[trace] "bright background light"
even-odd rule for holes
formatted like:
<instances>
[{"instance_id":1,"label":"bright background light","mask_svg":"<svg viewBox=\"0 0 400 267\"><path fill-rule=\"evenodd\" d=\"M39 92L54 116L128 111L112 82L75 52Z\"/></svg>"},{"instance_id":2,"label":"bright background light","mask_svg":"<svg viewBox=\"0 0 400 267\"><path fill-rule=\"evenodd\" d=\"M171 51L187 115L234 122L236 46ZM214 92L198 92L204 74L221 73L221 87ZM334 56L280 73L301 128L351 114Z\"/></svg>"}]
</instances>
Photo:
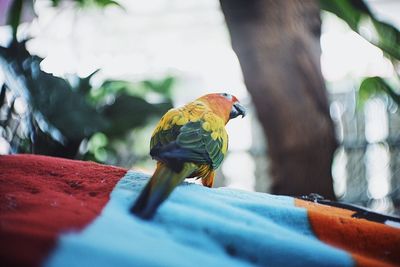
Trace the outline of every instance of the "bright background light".
<instances>
[{"instance_id":1,"label":"bright background light","mask_svg":"<svg viewBox=\"0 0 400 267\"><path fill-rule=\"evenodd\" d=\"M43 70L63 77L76 73L83 78L97 69L102 69L94 78L96 84L109 78L136 81L152 78L160 78L171 74L179 79L174 91L174 104L178 106L188 102L204 94L214 92L227 92L235 95L246 105L250 105L250 99L244 84L238 60L231 47L229 35L217 0L197 1L130 1L120 1L124 9L114 6L108 7L104 10L94 9L77 10L67 6L61 9L53 9L48 1L42 0L36 2L35 9L39 18L24 32L34 37L28 44L29 52L45 58L41 65ZM250 190L255 190L255 169L253 160L249 153L253 143L252 124L256 123L252 115L232 121L227 125L230 141L229 146L230 154L225 161L221 174L227 178L216 180L218 185L225 185ZM151 129L149 128L144 141L148 143ZM239 169L237 162L244 162Z\"/></svg>"}]
</instances>

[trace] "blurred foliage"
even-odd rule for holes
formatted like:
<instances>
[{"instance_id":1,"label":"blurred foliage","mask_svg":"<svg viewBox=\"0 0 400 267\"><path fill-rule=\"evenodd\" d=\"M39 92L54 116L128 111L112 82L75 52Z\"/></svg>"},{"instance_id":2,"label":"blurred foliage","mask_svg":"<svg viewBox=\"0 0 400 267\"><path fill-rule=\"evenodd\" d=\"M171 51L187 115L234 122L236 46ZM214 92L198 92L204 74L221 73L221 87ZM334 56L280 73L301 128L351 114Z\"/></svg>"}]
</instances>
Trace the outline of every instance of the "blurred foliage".
<instances>
[{"instance_id":1,"label":"blurred foliage","mask_svg":"<svg viewBox=\"0 0 400 267\"><path fill-rule=\"evenodd\" d=\"M88 6L91 5L95 5L100 7L104 7L110 5L115 5L120 6L120 5L117 1L109 0L73 0L75 3L82 7ZM51 0L53 6L57 6L62 2L64 1L60 0Z\"/></svg>"},{"instance_id":2,"label":"blurred foliage","mask_svg":"<svg viewBox=\"0 0 400 267\"><path fill-rule=\"evenodd\" d=\"M7 19L7 24L9 24L11 26L13 35L13 38L16 39L17 29L19 25L21 18L23 8L24 0L14 0L11 5Z\"/></svg>"},{"instance_id":3,"label":"blurred foliage","mask_svg":"<svg viewBox=\"0 0 400 267\"><path fill-rule=\"evenodd\" d=\"M92 88L89 81L92 76L85 78L74 77L75 83L71 82L44 72L40 68L41 58L29 54L25 47L25 43L14 42L8 47L0 47L0 65L5 77L5 83L0 94L2 106L8 105L5 120L1 122L1 126L6 129L15 110L14 103L18 97L27 105L29 114L20 119L24 121L26 126L26 133L20 137L21 141L13 143L12 148L14 152L27 152L68 157L75 157L83 140L87 140L96 133L101 133L111 140L124 138L124 135L133 129L144 126L151 116L159 116L172 107L170 92L174 79L170 76L158 83L166 86L154 88L150 86L144 86L148 81L135 85L125 81L106 81L98 88ZM151 93L157 94L160 99L159 103L152 103L144 99ZM23 138L28 140L31 145L29 152L25 146L21 147ZM9 103L5 100L7 90L15 99ZM84 154L93 152L94 150L84 150ZM95 157L90 159L100 160L104 157ZM104 141L100 146L105 146Z\"/></svg>"},{"instance_id":4,"label":"blurred foliage","mask_svg":"<svg viewBox=\"0 0 400 267\"><path fill-rule=\"evenodd\" d=\"M320 0L321 8L336 15L348 24L351 29L359 34L369 42L382 50L384 54L392 63L398 79L400 79L400 74L398 73L400 64L400 31L388 23L378 20L365 3L361 0ZM359 106L362 106L368 98L375 96L378 94L386 94L400 106L400 97L399 90L395 89L381 77L366 77L361 83L359 90L358 99Z\"/></svg>"},{"instance_id":5,"label":"blurred foliage","mask_svg":"<svg viewBox=\"0 0 400 267\"><path fill-rule=\"evenodd\" d=\"M359 89L358 100L358 105L362 107L368 99L372 97L373 96L377 96L381 94L385 94L389 96L398 104L400 104L400 94L396 94L391 87L385 80L380 77L374 76L376 77L369 77L364 79L361 84Z\"/></svg>"},{"instance_id":6,"label":"blurred foliage","mask_svg":"<svg viewBox=\"0 0 400 267\"><path fill-rule=\"evenodd\" d=\"M126 81L112 80L105 81L97 88L92 87L90 81L97 71L85 78L81 78L77 76L71 77L67 80L42 71L40 65L42 58L32 55L26 50L26 41L18 42L13 33L14 39L7 47L0 47L0 69L4 75L5 81L0 90L0 138L7 141L10 146L10 153L33 153L72 158L78 158L118 164L118 146L125 146L125 139L129 137L135 129L145 126L151 117L160 116L172 107L171 92L175 80L172 76L158 81L148 80L134 84ZM9 18L9 21L18 21L20 12L11 7L10 15L18 18ZM102 6L111 4L115 1L98 1L75 1L80 3L87 2L96 2ZM56 6L60 1L52 1ZM126 162L127 166L133 162ZM17 5L17 0L12 5Z\"/></svg>"}]
</instances>

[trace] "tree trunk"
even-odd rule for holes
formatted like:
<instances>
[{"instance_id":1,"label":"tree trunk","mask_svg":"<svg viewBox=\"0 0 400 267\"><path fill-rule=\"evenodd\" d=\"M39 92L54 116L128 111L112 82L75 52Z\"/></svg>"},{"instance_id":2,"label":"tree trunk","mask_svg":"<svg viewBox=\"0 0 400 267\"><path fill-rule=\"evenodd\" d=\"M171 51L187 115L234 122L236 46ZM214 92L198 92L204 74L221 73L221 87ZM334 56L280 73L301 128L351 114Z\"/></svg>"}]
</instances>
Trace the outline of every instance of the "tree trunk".
<instances>
[{"instance_id":1,"label":"tree trunk","mask_svg":"<svg viewBox=\"0 0 400 267\"><path fill-rule=\"evenodd\" d=\"M266 134L268 143L268 152L271 159L271 172L273 179L272 193L278 194L299 195L313 193L318 193L327 198L334 199L331 171L331 166L333 155L337 145L334 133L333 123L330 118L326 92L320 68L320 46L319 41L321 24L319 6L317 1L267 0L220 0L222 9L230 32L233 48L239 59L247 88L251 94L260 121Z\"/></svg>"}]
</instances>

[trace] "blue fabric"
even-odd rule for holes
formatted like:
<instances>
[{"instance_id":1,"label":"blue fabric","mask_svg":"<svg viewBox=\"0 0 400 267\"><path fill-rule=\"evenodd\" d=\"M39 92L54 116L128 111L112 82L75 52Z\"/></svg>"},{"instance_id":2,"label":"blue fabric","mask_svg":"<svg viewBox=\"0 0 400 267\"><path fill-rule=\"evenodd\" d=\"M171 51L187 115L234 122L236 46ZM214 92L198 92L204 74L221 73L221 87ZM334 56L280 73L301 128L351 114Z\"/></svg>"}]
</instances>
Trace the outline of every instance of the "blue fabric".
<instances>
[{"instance_id":1,"label":"blue fabric","mask_svg":"<svg viewBox=\"0 0 400 267\"><path fill-rule=\"evenodd\" d=\"M143 221L131 215L128 210L149 178L145 175L131 171L116 185L110 200L97 219L82 231L78 233L66 233L61 235L57 247L44 265L48 267L61 266L188 266L353 266L354 262L348 253L324 244L314 236L309 226L306 209L294 207L294 198L249 192L224 188L211 189L190 183L184 183L177 188L170 197L160 208L152 221Z\"/></svg>"}]
</instances>

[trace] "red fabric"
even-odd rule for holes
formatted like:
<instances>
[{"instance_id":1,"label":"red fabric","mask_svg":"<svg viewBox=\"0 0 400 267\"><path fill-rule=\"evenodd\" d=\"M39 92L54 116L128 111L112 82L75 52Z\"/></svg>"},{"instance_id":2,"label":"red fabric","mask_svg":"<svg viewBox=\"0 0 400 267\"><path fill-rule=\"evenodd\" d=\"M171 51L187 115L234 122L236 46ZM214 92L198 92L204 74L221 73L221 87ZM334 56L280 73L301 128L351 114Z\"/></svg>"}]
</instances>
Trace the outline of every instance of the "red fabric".
<instances>
[{"instance_id":1,"label":"red fabric","mask_svg":"<svg viewBox=\"0 0 400 267\"><path fill-rule=\"evenodd\" d=\"M76 231L82 229L97 216L108 201L110 193L119 179L123 177L127 170L123 169L94 163L31 155L16 155L12 156L0 156L0 266L38 266L54 246L58 236L61 232Z\"/></svg>"}]
</instances>

